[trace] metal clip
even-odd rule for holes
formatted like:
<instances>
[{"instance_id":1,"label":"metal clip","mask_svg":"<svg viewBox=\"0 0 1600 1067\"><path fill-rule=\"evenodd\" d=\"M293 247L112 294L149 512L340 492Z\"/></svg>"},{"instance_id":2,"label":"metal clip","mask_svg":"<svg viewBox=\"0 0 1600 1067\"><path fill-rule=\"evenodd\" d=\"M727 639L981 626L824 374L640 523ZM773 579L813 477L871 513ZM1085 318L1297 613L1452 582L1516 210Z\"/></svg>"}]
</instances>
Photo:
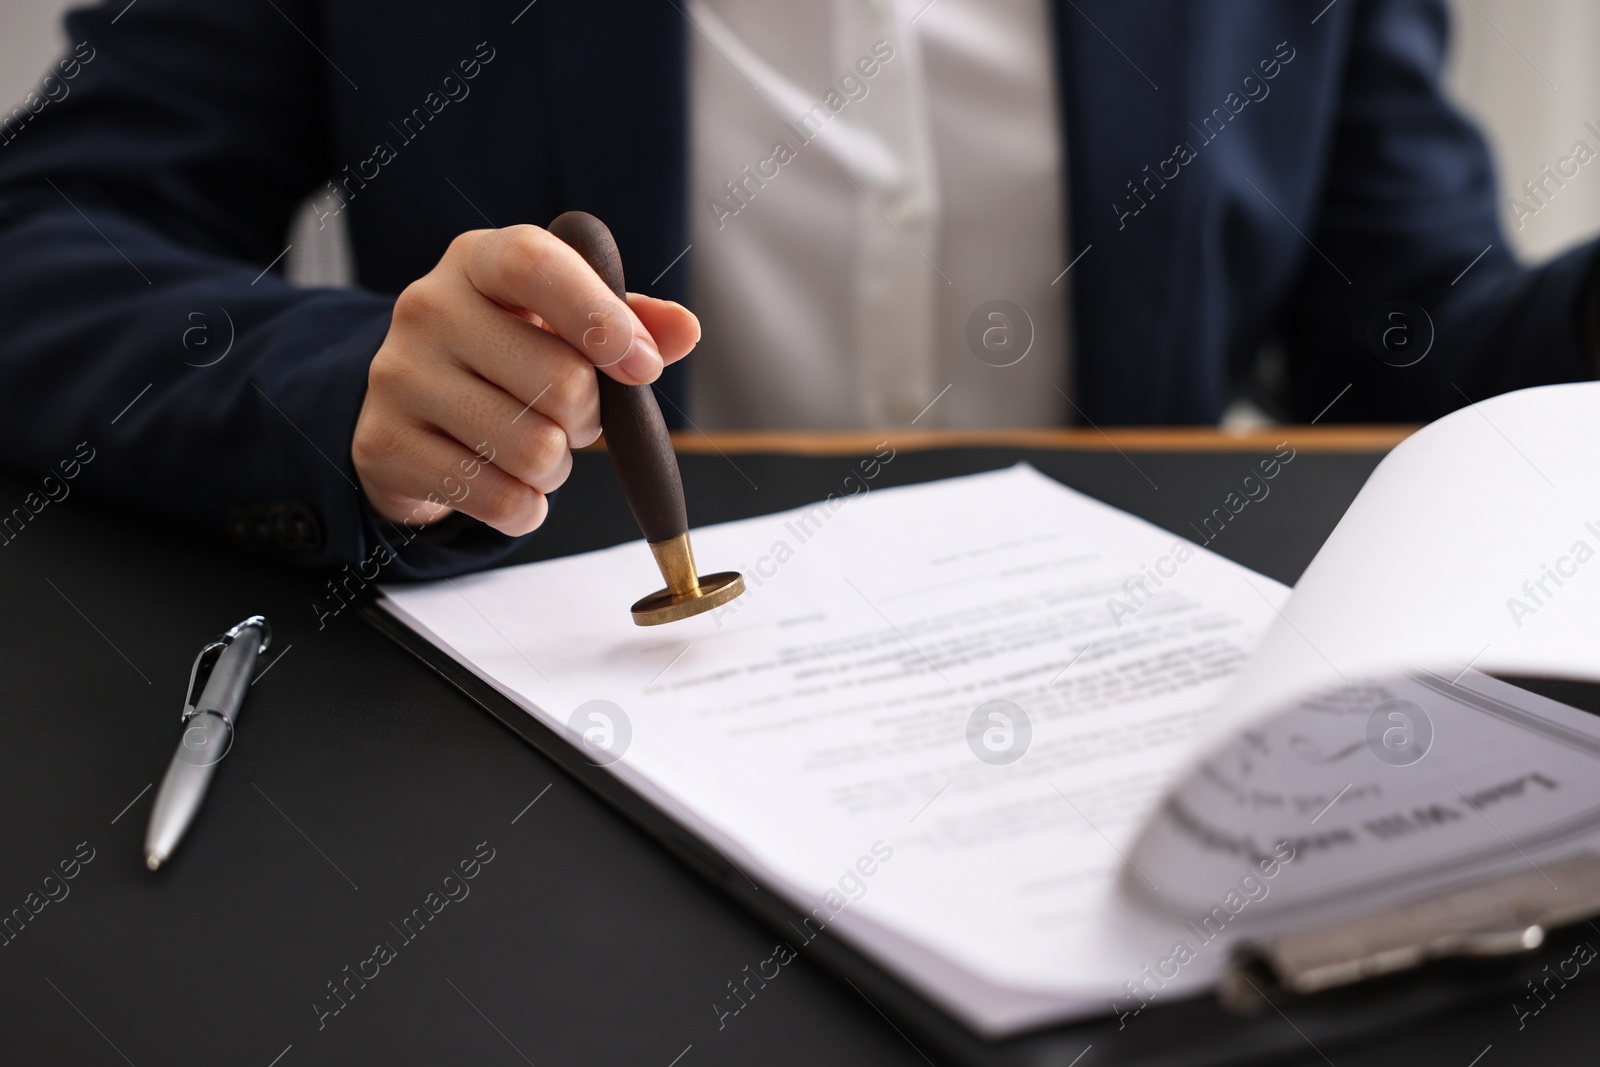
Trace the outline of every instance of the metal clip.
<instances>
[{"instance_id":1,"label":"metal clip","mask_svg":"<svg viewBox=\"0 0 1600 1067\"><path fill-rule=\"evenodd\" d=\"M214 638L201 649L192 666L185 704L181 720L186 723L197 713L196 705L213 668L222 652L232 640L232 634L223 634Z\"/></svg>"},{"instance_id":2,"label":"metal clip","mask_svg":"<svg viewBox=\"0 0 1600 1067\"><path fill-rule=\"evenodd\" d=\"M1498 957L1531 952L1543 944L1550 932L1600 915L1600 856L1584 852L1533 871L1520 871L1466 887L1445 891L1318 927L1240 944L1215 991L1221 1004L1236 1014L1254 1015L1286 998L1303 997L1444 960Z\"/></svg>"},{"instance_id":3,"label":"metal clip","mask_svg":"<svg viewBox=\"0 0 1600 1067\"><path fill-rule=\"evenodd\" d=\"M201 649L192 666L185 704L181 720L186 723L197 713L196 706L213 669L223 650L248 627L255 626L262 633L257 655L264 653L271 644L271 629L265 617L254 614L225 632L215 637Z\"/></svg>"}]
</instances>

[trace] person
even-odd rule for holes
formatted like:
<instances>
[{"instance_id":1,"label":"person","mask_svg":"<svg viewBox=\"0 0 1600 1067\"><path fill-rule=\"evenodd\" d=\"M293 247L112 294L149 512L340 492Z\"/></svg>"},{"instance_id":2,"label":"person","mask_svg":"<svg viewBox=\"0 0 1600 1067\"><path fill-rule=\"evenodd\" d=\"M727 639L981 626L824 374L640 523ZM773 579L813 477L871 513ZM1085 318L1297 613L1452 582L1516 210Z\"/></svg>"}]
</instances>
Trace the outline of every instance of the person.
<instances>
[{"instance_id":1,"label":"person","mask_svg":"<svg viewBox=\"0 0 1600 1067\"><path fill-rule=\"evenodd\" d=\"M1215 423L1270 341L1285 354L1277 394L1287 419L1423 420L1503 390L1593 375L1596 247L1590 243L1533 270L1518 266L1498 229L1492 166L1480 135L1439 93L1448 19L1444 0L1373 0L1306 6L1241 0L1225 20L1181 0L872 0L814 8L768 0L688 0L659 3L470 0L444 9L316 0L220 5L194 0L121 1L68 15L69 53L0 125L0 456L25 468L49 468L84 442L95 451L82 483L105 497L191 521L312 565L379 562L396 578L446 575L500 559L541 522L572 455L598 436L596 373L656 386L669 417L696 426ZM318 225L348 232L357 285L298 289L280 277L291 218L310 195ZM576 255L537 225L578 207L613 229L637 292L618 302Z\"/></svg>"}]
</instances>

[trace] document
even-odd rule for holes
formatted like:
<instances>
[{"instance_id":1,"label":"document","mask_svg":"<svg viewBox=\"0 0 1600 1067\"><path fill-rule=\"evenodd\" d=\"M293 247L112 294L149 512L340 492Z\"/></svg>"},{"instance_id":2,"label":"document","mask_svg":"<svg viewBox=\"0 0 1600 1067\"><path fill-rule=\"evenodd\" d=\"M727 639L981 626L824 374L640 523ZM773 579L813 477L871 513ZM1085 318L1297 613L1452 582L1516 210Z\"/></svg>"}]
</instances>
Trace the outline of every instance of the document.
<instances>
[{"instance_id":1,"label":"document","mask_svg":"<svg viewBox=\"0 0 1600 1067\"><path fill-rule=\"evenodd\" d=\"M1022 466L1008 470L833 499L808 508L695 530L696 554L707 569L741 569L749 592L715 612L659 629L634 626L627 606L660 580L643 543L424 585L385 587L382 606L706 841L753 882L810 916L789 940L798 951L822 929L842 937L979 1033L1001 1035L1050 1022L1121 1010L1136 989L1172 997L1206 988L1220 971L1233 938L1302 921L1306 911L1381 898L1510 862L1528 834L1555 850L1589 842L1600 797L1585 785L1600 739L1588 716L1482 676L1467 659L1483 631L1468 626L1397 649L1404 618L1370 628L1384 649L1349 655L1348 677L1292 644L1311 627L1288 588ZM1413 554L1387 496L1358 531L1348 518L1328 543L1356 542L1341 566L1317 560L1303 582L1344 627L1360 620L1338 587L1361 588L1376 524ZM1365 736L1375 701L1426 705L1437 747L1433 764L1398 767L1377 760ZM1451 586L1410 575L1378 608L1435 625L1431 609L1407 599ZM1422 491L1417 506L1444 514L1453 487ZM1465 568L1484 539L1459 541L1449 563Z\"/></svg>"}]
</instances>

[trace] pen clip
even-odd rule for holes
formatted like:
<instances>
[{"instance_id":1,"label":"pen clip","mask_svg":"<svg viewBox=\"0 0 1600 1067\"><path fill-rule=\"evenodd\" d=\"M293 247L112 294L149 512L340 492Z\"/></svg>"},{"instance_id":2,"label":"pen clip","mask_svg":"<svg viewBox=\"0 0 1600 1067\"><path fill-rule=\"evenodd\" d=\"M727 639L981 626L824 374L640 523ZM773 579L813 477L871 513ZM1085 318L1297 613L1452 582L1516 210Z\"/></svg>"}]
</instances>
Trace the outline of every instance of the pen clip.
<instances>
[{"instance_id":1,"label":"pen clip","mask_svg":"<svg viewBox=\"0 0 1600 1067\"><path fill-rule=\"evenodd\" d=\"M197 713L196 706L213 669L222 652L248 627L255 626L260 630L261 638L255 654L263 654L271 644L271 630L265 616L253 615L211 640L201 649L192 666L182 721L186 722Z\"/></svg>"},{"instance_id":2,"label":"pen clip","mask_svg":"<svg viewBox=\"0 0 1600 1067\"><path fill-rule=\"evenodd\" d=\"M233 639L229 633L214 638L201 649L192 666L182 720L186 722L196 714L196 705L213 668L222 652Z\"/></svg>"}]
</instances>

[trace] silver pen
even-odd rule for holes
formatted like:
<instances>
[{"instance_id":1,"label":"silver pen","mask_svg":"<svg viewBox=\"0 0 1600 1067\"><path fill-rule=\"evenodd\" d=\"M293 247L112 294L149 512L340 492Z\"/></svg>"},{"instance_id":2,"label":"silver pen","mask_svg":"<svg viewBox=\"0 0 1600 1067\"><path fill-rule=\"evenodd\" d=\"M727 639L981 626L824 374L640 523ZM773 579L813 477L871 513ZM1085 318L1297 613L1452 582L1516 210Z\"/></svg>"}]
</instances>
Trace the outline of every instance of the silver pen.
<instances>
[{"instance_id":1,"label":"silver pen","mask_svg":"<svg viewBox=\"0 0 1600 1067\"><path fill-rule=\"evenodd\" d=\"M230 749L237 720L260 657L270 645L271 633L266 618L253 615L207 644L198 655L192 668L183 716L184 732L154 800L145 842L146 865L153 872L168 860L197 813L214 770Z\"/></svg>"}]
</instances>

